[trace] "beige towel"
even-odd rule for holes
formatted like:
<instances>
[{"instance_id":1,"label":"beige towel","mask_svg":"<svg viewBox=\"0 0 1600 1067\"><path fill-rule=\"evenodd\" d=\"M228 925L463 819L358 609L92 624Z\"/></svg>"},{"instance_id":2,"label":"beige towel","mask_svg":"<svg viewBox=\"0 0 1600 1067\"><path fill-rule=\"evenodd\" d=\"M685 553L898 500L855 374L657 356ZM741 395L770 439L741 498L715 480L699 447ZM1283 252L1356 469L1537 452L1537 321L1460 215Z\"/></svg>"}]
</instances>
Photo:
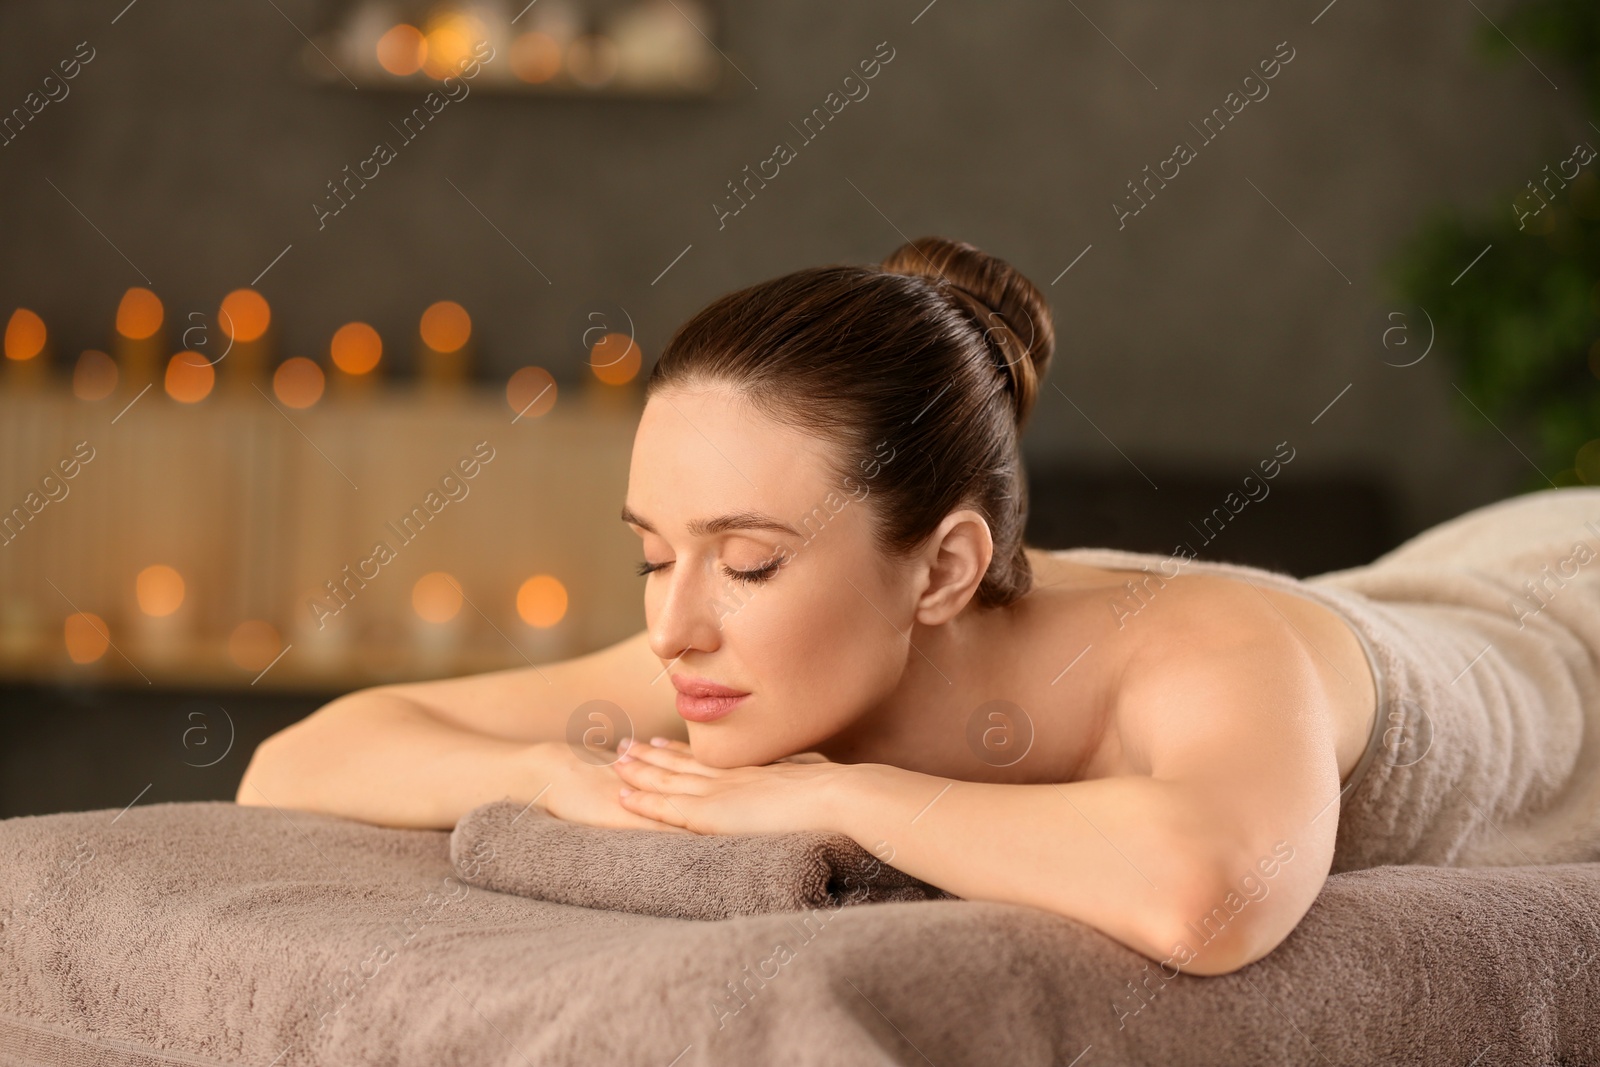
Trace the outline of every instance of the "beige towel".
<instances>
[{"instance_id":1,"label":"beige towel","mask_svg":"<svg viewBox=\"0 0 1600 1067\"><path fill-rule=\"evenodd\" d=\"M1407 866L1335 874L1285 944L1251 967L1223 977L1186 976L1141 957L1088 926L1039 909L977 900L906 902L693 922L562 905L465 886L451 869L446 832L382 828L321 814L219 803L161 804L0 821L0 1064L117 1067L352 1067L690 1065L1064 1067L1404 1064L1446 1067L1600 1062L1600 864L1476 870Z\"/></svg>"},{"instance_id":2,"label":"beige towel","mask_svg":"<svg viewBox=\"0 0 1600 1067\"><path fill-rule=\"evenodd\" d=\"M1540 492L1496 503L1432 528L1367 565L1305 579L1245 566L1194 561L1184 564L1182 573L1217 573L1304 595L1342 614L1366 645L1383 687L1371 758L1341 800L1333 872L1384 865L1501 866L1600 860L1600 488L1582 487ZM1077 548L1055 554L1096 565L1156 569L1166 555Z\"/></svg>"},{"instance_id":3,"label":"beige towel","mask_svg":"<svg viewBox=\"0 0 1600 1067\"><path fill-rule=\"evenodd\" d=\"M479 887L558 903L659 916L701 920L867 903L957 898L883 863L845 834L818 832L729 835L669 834L651 830L594 827L557 818L542 809L504 800L483 805L463 815L450 837L451 861L465 882Z\"/></svg>"}]
</instances>

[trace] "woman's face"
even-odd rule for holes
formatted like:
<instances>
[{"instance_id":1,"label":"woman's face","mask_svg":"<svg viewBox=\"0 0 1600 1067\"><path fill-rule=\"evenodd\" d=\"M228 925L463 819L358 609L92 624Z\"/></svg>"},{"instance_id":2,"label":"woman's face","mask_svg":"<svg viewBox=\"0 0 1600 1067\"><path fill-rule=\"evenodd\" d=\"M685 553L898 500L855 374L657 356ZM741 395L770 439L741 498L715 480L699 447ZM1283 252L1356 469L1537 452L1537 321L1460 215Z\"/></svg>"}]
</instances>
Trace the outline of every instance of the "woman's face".
<instances>
[{"instance_id":1,"label":"woman's face","mask_svg":"<svg viewBox=\"0 0 1600 1067\"><path fill-rule=\"evenodd\" d=\"M656 568L642 580L651 648L677 681L704 680L747 694L713 722L686 719L695 756L713 767L761 764L814 747L850 725L895 691L906 665L905 633L912 626L915 596L906 572L886 559L870 540L868 501L874 476L893 451L850 458L849 469L863 473L833 486L825 444L761 415L724 385L662 390L647 402L634 442L624 517L642 538L643 561ZM679 688L678 707L694 710Z\"/></svg>"}]
</instances>

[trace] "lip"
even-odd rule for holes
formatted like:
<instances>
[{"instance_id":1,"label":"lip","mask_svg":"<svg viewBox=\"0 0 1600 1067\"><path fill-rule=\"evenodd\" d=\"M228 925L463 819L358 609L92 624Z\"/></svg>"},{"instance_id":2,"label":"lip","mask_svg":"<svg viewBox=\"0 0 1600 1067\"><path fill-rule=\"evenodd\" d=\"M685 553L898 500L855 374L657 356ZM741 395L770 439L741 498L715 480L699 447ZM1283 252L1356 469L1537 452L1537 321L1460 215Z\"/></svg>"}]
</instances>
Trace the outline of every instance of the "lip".
<instances>
[{"instance_id":1,"label":"lip","mask_svg":"<svg viewBox=\"0 0 1600 1067\"><path fill-rule=\"evenodd\" d=\"M678 693L676 700L676 709L683 718L697 722L709 722L725 717L751 694L696 677L683 675L671 675L671 681Z\"/></svg>"}]
</instances>

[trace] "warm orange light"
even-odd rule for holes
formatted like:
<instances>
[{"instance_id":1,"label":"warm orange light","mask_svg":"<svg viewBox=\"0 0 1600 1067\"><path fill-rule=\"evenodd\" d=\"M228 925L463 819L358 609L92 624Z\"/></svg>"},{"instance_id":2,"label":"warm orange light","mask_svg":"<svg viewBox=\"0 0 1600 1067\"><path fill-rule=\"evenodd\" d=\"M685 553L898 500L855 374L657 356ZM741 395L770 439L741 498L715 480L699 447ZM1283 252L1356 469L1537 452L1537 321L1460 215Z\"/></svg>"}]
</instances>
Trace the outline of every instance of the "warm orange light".
<instances>
[{"instance_id":1,"label":"warm orange light","mask_svg":"<svg viewBox=\"0 0 1600 1067\"><path fill-rule=\"evenodd\" d=\"M94 662L104 655L110 643L108 629L103 619L93 613L74 613L66 618L64 626L64 643L68 654L74 663L83 664Z\"/></svg>"},{"instance_id":2,"label":"warm orange light","mask_svg":"<svg viewBox=\"0 0 1600 1067\"><path fill-rule=\"evenodd\" d=\"M280 364L273 376L273 389L279 400L287 406L297 409L309 408L321 398L325 387L325 376L320 366L306 357L293 357Z\"/></svg>"},{"instance_id":3,"label":"warm orange light","mask_svg":"<svg viewBox=\"0 0 1600 1067\"><path fill-rule=\"evenodd\" d=\"M206 398L211 392L215 383L215 371L211 363L202 355L193 351L182 351L172 356L168 362L165 375L164 387L170 398L185 403L196 403Z\"/></svg>"},{"instance_id":4,"label":"warm orange light","mask_svg":"<svg viewBox=\"0 0 1600 1067\"><path fill-rule=\"evenodd\" d=\"M423 314L420 324L421 337L426 345L436 351L447 353L457 351L465 345L471 336L471 318L460 304L448 300L434 303Z\"/></svg>"},{"instance_id":5,"label":"warm orange light","mask_svg":"<svg viewBox=\"0 0 1600 1067\"><path fill-rule=\"evenodd\" d=\"M266 331L270 323L271 316L269 304L257 291L246 288L241 288L230 293L223 299L219 312L218 319L224 333L235 341L248 343L259 339Z\"/></svg>"},{"instance_id":6,"label":"warm orange light","mask_svg":"<svg viewBox=\"0 0 1600 1067\"><path fill-rule=\"evenodd\" d=\"M418 579L413 588L412 601L414 610L423 620L434 623L443 623L455 617L461 609L463 597L458 584L452 576L445 572L431 572Z\"/></svg>"},{"instance_id":7,"label":"warm orange light","mask_svg":"<svg viewBox=\"0 0 1600 1067\"><path fill-rule=\"evenodd\" d=\"M642 357L639 347L628 335L612 332L605 335L590 349L591 370L600 381L614 385L626 383L636 376L640 368Z\"/></svg>"},{"instance_id":8,"label":"warm orange light","mask_svg":"<svg viewBox=\"0 0 1600 1067\"><path fill-rule=\"evenodd\" d=\"M185 595L185 583L180 574L172 567L162 564L153 564L141 570L136 578L136 598L142 612L153 617L164 617L172 614L181 606Z\"/></svg>"},{"instance_id":9,"label":"warm orange light","mask_svg":"<svg viewBox=\"0 0 1600 1067\"><path fill-rule=\"evenodd\" d=\"M422 67L429 76L440 79L457 74L461 65L471 59L476 42L485 39L487 32L482 22L459 11L448 11L429 20L426 36L426 52Z\"/></svg>"},{"instance_id":10,"label":"warm orange light","mask_svg":"<svg viewBox=\"0 0 1600 1067\"><path fill-rule=\"evenodd\" d=\"M586 34L576 38L567 45L566 60L567 67L574 80L588 87L599 87L610 81L616 73L619 65L619 56L616 44L608 37L598 34Z\"/></svg>"},{"instance_id":11,"label":"warm orange light","mask_svg":"<svg viewBox=\"0 0 1600 1067\"><path fill-rule=\"evenodd\" d=\"M537 575L528 579L520 586L517 596L517 609L519 617L530 626L545 628L555 625L564 617L568 603L567 591L559 580L549 575Z\"/></svg>"},{"instance_id":12,"label":"warm orange light","mask_svg":"<svg viewBox=\"0 0 1600 1067\"><path fill-rule=\"evenodd\" d=\"M376 49L378 62L388 73L398 76L411 75L421 68L427 56L427 40L418 28L409 24L397 24L380 37Z\"/></svg>"},{"instance_id":13,"label":"warm orange light","mask_svg":"<svg viewBox=\"0 0 1600 1067\"><path fill-rule=\"evenodd\" d=\"M283 648L279 633L270 623L259 620L246 620L235 627L229 638L228 646L230 658L239 667L248 671L262 671L273 662Z\"/></svg>"},{"instance_id":14,"label":"warm orange light","mask_svg":"<svg viewBox=\"0 0 1600 1067\"><path fill-rule=\"evenodd\" d=\"M106 353L96 350L85 350L80 356L74 369L73 382L73 394L81 400L95 401L106 398L115 390L119 374L115 361Z\"/></svg>"},{"instance_id":15,"label":"warm orange light","mask_svg":"<svg viewBox=\"0 0 1600 1067\"><path fill-rule=\"evenodd\" d=\"M127 290L120 301L116 316L116 331L124 337L134 340L150 338L162 325L164 313L160 299L148 289L134 287Z\"/></svg>"},{"instance_id":16,"label":"warm orange light","mask_svg":"<svg viewBox=\"0 0 1600 1067\"><path fill-rule=\"evenodd\" d=\"M374 328L364 322L351 322L341 327L335 332L330 345L330 355L333 362L343 373L354 375L366 374L376 367L382 355L382 344L381 337Z\"/></svg>"},{"instance_id":17,"label":"warm orange light","mask_svg":"<svg viewBox=\"0 0 1600 1067\"><path fill-rule=\"evenodd\" d=\"M44 323L36 313L24 308L18 308L13 313L6 328L4 338L4 353L7 359L21 361L32 359L43 350L47 335Z\"/></svg>"},{"instance_id":18,"label":"warm orange light","mask_svg":"<svg viewBox=\"0 0 1600 1067\"><path fill-rule=\"evenodd\" d=\"M537 418L552 409L556 401L557 387L552 375L542 367L522 367L511 375L506 385L506 397L509 407L521 418Z\"/></svg>"},{"instance_id":19,"label":"warm orange light","mask_svg":"<svg viewBox=\"0 0 1600 1067\"><path fill-rule=\"evenodd\" d=\"M552 36L539 32L529 32L520 35L513 41L509 54L509 65L515 76L526 83L535 84L547 81L559 71L561 64L561 46Z\"/></svg>"}]
</instances>

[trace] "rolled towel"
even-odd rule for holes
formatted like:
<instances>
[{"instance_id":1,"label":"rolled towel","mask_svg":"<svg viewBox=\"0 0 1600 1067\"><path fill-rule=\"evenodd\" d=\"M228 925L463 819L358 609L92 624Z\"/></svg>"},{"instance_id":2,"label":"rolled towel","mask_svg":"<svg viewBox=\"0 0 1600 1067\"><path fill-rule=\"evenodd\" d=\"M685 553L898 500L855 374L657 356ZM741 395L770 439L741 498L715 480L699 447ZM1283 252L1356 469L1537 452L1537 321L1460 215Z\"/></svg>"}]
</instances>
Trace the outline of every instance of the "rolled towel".
<instances>
[{"instance_id":1,"label":"rolled towel","mask_svg":"<svg viewBox=\"0 0 1600 1067\"><path fill-rule=\"evenodd\" d=\"M591 826L557 818L543 809L504 800L484 804L463 815L450 836L450 859L459 876L472 886L569 905L695 920L717 920L737 916L882 902L959 898L889 866L843 833L810 831L759 834L705 835Z\"/></svg>"}]
</instances>

